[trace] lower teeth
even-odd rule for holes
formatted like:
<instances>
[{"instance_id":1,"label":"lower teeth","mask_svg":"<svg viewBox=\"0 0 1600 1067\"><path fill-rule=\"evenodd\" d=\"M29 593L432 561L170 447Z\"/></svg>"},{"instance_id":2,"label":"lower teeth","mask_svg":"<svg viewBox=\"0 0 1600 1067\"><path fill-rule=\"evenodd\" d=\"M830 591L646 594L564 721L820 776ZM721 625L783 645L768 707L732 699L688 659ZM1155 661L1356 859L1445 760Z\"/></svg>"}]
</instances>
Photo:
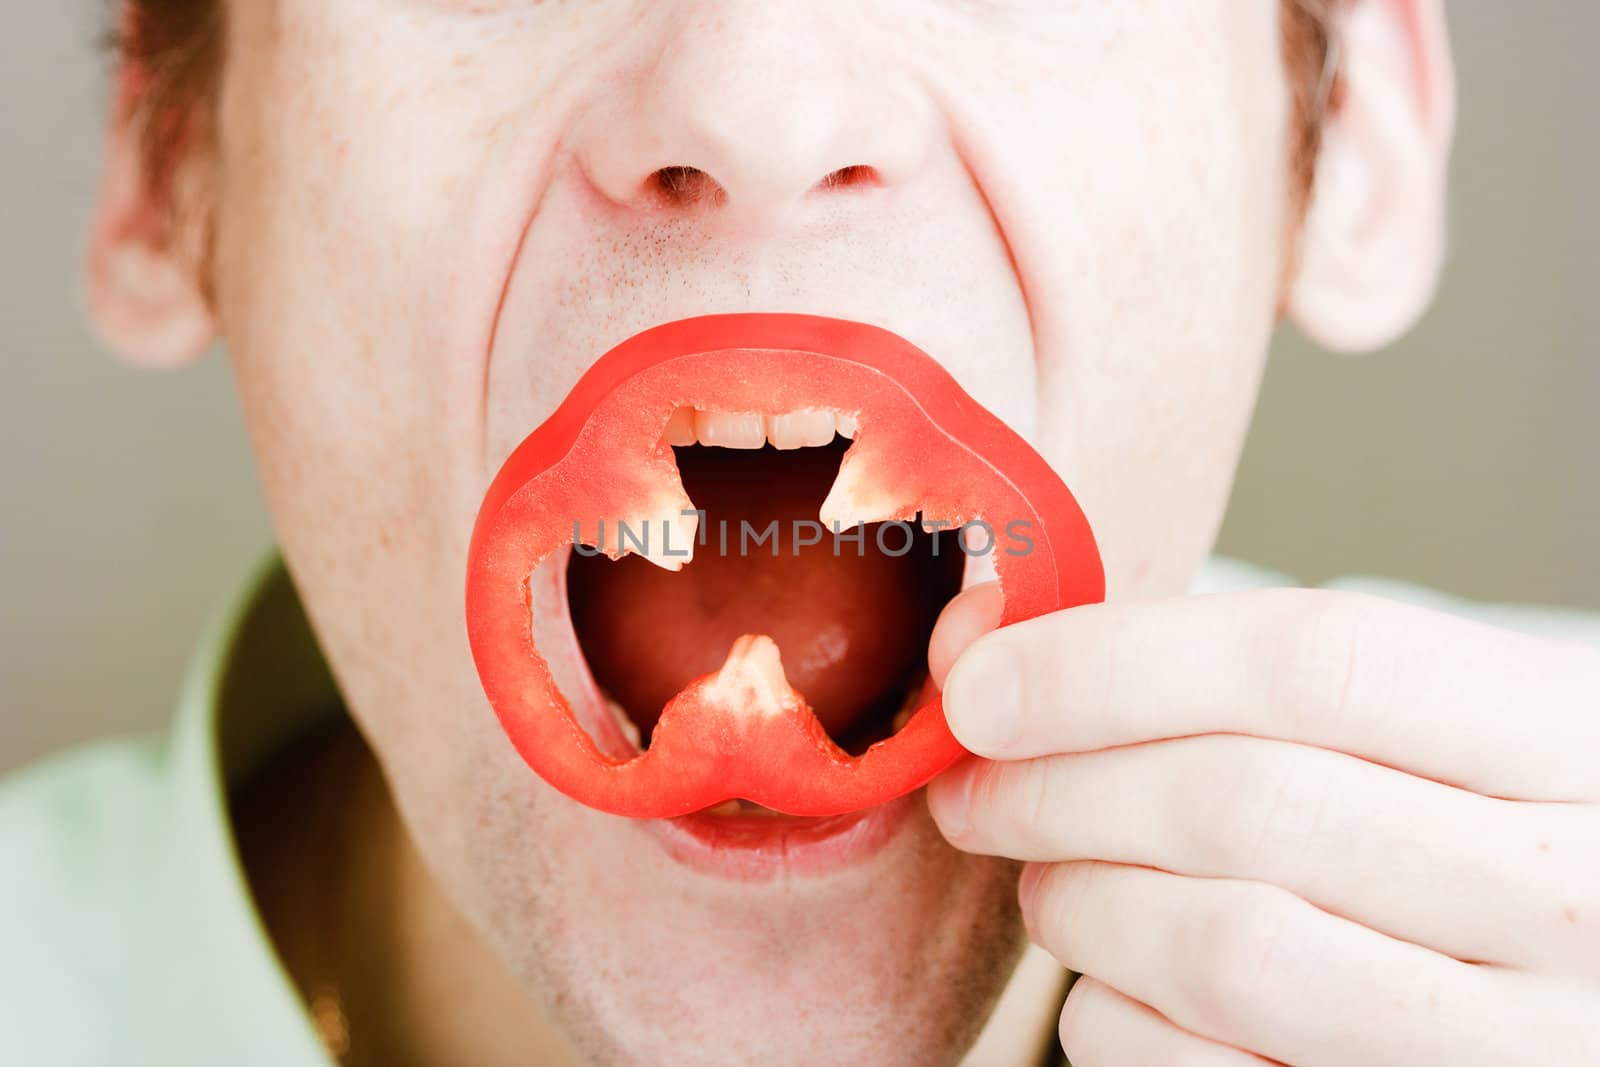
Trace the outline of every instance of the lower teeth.
<instances>
[{"instance_id":1,"label":"lower teeth","mask_svg":"<svg viewBox=\"0 0 1600 1067\"><path fill-rule=\"evenodd\" d=\"M704 814L716 816L752 815L759 815L777 817L784 817L781 813L746 800L740 799L733 799L725 802L715 807L705 810Z\"/></svg>"}]
</instances>

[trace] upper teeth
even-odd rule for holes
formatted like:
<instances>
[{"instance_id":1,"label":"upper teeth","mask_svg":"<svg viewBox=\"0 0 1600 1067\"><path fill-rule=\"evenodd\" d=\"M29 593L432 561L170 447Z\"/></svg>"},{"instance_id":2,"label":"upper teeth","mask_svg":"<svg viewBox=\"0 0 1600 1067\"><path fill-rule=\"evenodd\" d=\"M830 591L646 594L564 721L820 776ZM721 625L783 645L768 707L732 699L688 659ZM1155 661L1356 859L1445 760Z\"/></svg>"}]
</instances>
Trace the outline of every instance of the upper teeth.
<instances>
[{"instance_id":1,"label":"upper teeth","mask_svg":"<svg viewBox=\"0 0 1600 1067\"><path fill-rule=\"evenodd\" d=\"M853 439L857 429L857 417L852 413L840 413L819 409L805 409L776 416L702 411L683 406L674 412L665 429L665 441L672 446L702 445L743 449L758 449L769 443L777 449L793 449L826 445L837 435Z\"/></svg>"}]
</instances>

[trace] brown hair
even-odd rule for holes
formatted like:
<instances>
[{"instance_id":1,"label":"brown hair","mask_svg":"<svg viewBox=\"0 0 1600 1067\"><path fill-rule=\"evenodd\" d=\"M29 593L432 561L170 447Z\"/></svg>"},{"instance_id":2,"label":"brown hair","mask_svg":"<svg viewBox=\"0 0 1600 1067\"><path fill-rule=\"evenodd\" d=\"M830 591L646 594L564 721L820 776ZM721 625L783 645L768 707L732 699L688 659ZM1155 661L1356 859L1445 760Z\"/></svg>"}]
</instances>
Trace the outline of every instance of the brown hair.
<instances>
[{"instance_id":1,"label":"brown hair","mask_svg":"<svg viewBox=\"0 0 1600 1067\"><path fill-rule=\"evenodd\" d=\"M1344 0L1284 0L1282 18L1282 49L1293 99L1289 151L1293 219L1300 221L1310 198L1326 115L1340 107L1345 86L1339 40L1335 35L1335 10Z\"/></svg>"},{"instance_id":2,"label":"brown hair","mask_svg":"<svg viewBox=\"0 0 1600 1067\"><path fill-rule=\"evenodd\" d=\"M113 43L117 58L116 120L131 120L141 143L145 179L163 210L169 210L174 176L185 151L196 147L196 141L209 137L210 111L221 70L223 54L223 0L111 0L119 7Z\"/></svg>"}]
</instances>

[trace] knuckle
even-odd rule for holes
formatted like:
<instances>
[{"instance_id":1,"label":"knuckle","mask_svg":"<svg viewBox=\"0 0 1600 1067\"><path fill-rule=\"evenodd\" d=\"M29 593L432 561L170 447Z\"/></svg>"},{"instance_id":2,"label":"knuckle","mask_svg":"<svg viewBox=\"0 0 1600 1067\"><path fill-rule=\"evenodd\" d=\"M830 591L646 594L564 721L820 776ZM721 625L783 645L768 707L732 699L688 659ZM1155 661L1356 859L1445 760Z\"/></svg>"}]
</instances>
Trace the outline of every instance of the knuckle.
<instances>
[{"instance_id":1,"label":"knuckle","mask_svg":"<svg viewBox=\"0 0 1600 1067\"><path fill-rule=\"evenodd\" d=\"M1049 828L1063 810L1059 779L1054 762L1047 758L1030 761L1015 768L1023 783L1020 789L1020 799L1013 817L1025 821L1025 826L1018 829L1027 840L1034 841L1050 837Z\"/></svg>"},{"instance_id":2,"label":"knuckle","mask_svg":"<svg viewBox=\"0 0 1600 1067\"><path fill-rule=\"evenodd\" d=\"M1381 693L1374 692L1393 681L1394 643L1387 635L1379 600L1363 594L1313 590L1286 590L1278 612L1271 614L1263 640L1267 689L1274 713L1282 719L1289 736L1320 739L1346 734L1359 725L1350 721L1364 707L1382 706Z\"/></svg>"},{"instance_id":3,"label":"knuckle","mask_svg":"<svg viewBox=\"0 0 1600 1067\"><path fill-rule=\"evenodd\" d=\"M1241 874L1248 873L1258 860L1263 837L1272 819L1270 814L1281 803L1283 786L1282 773L1274 773L1262 760L1250 754L1239 759L1218 795L1218 818L1212 831L1226 867Z\"/></svg>"},{"instance_id":4,"label":"knuckle","mask_svg":"<svg viewBox=\"0 0 1600 1067\"><path fill-rule=\"evenodd\" d=\"M1041 789L1035 769L1028 763L984 762L973 781L969 799L974 830L980 834L1000 837L1009 840L1036 818L1042 802L1037 795Z\"/></svg>"},{"instance_id":5,"label":"knuckle","mask_svg":"<svg viewBox=\"0 0 1600 1067\"><path fill-rule=\"evenodd\" d=\"M1279 873L1286 859L1304 853L1311 833L1306 815L1316 805L1314 784L1294 762L1274 758L1265 745L1237 739L1218 739L1231 742L1224 774L1216 774L1217 762L1209 763L1207 781L1188 793L1188 797L1209 797L1209 803L1189 803L1183 810L1191 840L1207 842L1214 874L1267 878Z\"/></svg>"},{"instance_id":6,"label":"knuckle","mask_svg":"<svg viewBox=\"0 0 1600 1067\"><path fill-rule=\"evenodd\" d=\"M1019 903L1030 940L1046 949L1065 966L1072 967L1075 952L1071 941L1072 919L1081 909L1087 890L1091 864L1081 862L1046 865L1038 869L1038 875L1024 881L1019 891Z\"/></svg>"},{"instance_id":7,"label":"knuckle","mask_svg":"<svg viewBox=\"0 0 1600 1067\"><path fill-rule=\"evenodd\" d=\"M1290 913L1284 895L1265 886L1233 884L1211 907L1197 910L1189 949L1183 962L1182 978L1192 1010L1200 1017L1232 1030L1249 1019L1273 1015L1272 1005L1280 990L1295 987L1288 979L1292 970L1291 946L1286 943Z\"/></svg>"},{"instance_id":8,"label":"knuckle","mask_svg":"<svg viewBox=\"0 0 1600 1067\"><path fill-rule=\"evenodd\" d=\"M1056 762L1048 757L1028 761L991 763L985 766L973 783L970 799L974 828L977 833L1003 843L1016 857L1031 858L1028 853L1040 851L1055 837L1053 829L1065 808Z\"/></svg>"},{"instance_id":9,"label":"knuckle","mask_svg":"<svg viewBox=\"0 0 1600 1067\"><path fill-rule=\"evenodd\" d=\"M992 826L996 813L1005 811L1006 765L980 759L973 761L966 787L965 802L969 825L966 836L987 830Z\"/></svg>"}]
</instances>

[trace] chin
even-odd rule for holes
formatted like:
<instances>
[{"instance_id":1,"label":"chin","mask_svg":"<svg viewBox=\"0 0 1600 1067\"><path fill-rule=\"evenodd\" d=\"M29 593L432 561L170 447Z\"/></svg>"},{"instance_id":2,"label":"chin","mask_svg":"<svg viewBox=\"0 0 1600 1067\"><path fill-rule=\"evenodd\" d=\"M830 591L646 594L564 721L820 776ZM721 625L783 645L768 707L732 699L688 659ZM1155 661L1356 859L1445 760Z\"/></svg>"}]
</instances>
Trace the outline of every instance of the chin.
<instances>
[{"instance_id":1,"label":"chin","mask_svg":"<svg viewBox=\"0 0 1600 1067\"><path fill-rule=\"evenodd\" d=\"M890 836L868 854L825 869L749 880L681 861L646 824L585 809L541 784L530 788L531 818L508 818L504 793L484 805L469 849L476 923L519 980L590 1063L615 1064L900 1064L922 1066L958 1063L985 1024L1026 945L1016 897L1018 864L959 853L942 840L917 794Z\"/></svg>"}]
</instances>

